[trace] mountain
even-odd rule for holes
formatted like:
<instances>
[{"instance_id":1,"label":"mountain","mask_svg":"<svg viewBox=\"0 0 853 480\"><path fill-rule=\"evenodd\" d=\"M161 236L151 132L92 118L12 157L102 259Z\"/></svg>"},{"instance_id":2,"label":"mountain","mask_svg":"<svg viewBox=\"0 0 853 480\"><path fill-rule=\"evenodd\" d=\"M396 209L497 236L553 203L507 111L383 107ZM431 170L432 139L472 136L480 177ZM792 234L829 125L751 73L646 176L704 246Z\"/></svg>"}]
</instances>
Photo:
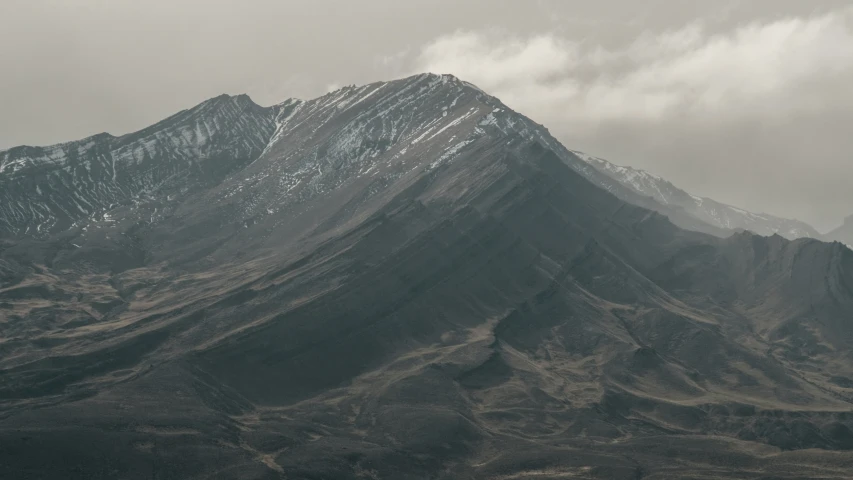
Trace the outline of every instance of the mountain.
<instances>
[{"instance_id":1,"label":"mountain","mask_svg":"<svg viewBox=\"0 0 853 480\"><path fill-rule=\"evenodd\" d=\"M762 213L755 213L721 203L709 198L694 196L678 188L665 179L640 169L616 165L606 160L580 152L574 151L577 156L599 171L637 194L652 198L661 205L670 206L682 210L692 217L708 225L727 230L748 230L763 236L778 234L788 239L807 238L822 238L822 235L809 225L802 221L782 218Z\"/></svg>"},{"instance_id":2,"label":"mountain","mask_svg":"<svg viewBox=\"0 0 853 480\"><path fill-rule=\"evenodd\" d=\"M4 478L254 478L258 479L363 478L846 478L853 458L853 366L848 347L853 337L853 252L837 243L738 233L725 238L680 228L665 215L624 201L619 195L644 200L570 153L541 127L472 85L450 76L421 75L400 80L342 89L313 100L292 100L264 109L244 97L221 97L135 135L104 141L102 165L77 152L81 144L2 152L4 187L26 179L50 194L34 214L32 191L21 188L0 234L0 475ZM161 147L140 158L105 153L143 138L162 139ZM103 186L83 184L88 160ZM209 135L183 136L194 125L209 125ZM57 150L68 160L43 160ZM159 179L143 186L142 171Z\"/></svg>"},{"instance_id":3,"label":"mountain","mask_svg":"<svg viewBox=\"0 0 853 480\"><path fill-rule=\"evenodd\" d=\"M18 147L0 153L0 231L15 234L48 234L64 230L83 220L102 213L119 204L137 201L151 195L179 195L193 189L216 183L229 173L243 166L261 152L274 128L274 109L264 109L257 106L246 96L231 97L223 95L138 132L120 137L101 134L79 141L46 147Z\"/></svg>"},{"instance_id":4,"label":"mountain","mask_svg":"<svg viewBox=\"0 0 853 480\"><path fill-rule=\"evenodd\" d=\"M842 225L826 234L825 238L830 241L837 241L845 244L849 246L853 245L853 215L846 217Z\"/></svg>"}]
</instances>

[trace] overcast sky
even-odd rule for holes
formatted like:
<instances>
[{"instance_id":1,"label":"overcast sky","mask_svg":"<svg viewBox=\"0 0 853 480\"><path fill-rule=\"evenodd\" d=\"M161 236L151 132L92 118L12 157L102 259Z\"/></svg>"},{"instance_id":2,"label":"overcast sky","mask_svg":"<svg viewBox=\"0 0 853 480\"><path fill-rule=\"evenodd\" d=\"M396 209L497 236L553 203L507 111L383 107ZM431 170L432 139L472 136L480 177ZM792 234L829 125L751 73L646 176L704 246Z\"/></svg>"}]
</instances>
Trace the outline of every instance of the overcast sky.
<instances>
[{"instance_id":1,"label":"overcast sky","mask_svg":"<svg viewBox=\"0 0 853 480\"><path fill-rule=\"evenodd\" d=\"M853 4L845 0L700 0L363 0L0 0L0 149L22 144L41 145L76 139L103 131L117 134L128 133L220 93L249 93L258 104L271 105L290 97L310 98L340 86L394 78L417 72L452 73L483 88L550 129L567 147L658 173L688 191L746 208L807 221L825 231L853 211Z\"/></svg>"}]
</instances>

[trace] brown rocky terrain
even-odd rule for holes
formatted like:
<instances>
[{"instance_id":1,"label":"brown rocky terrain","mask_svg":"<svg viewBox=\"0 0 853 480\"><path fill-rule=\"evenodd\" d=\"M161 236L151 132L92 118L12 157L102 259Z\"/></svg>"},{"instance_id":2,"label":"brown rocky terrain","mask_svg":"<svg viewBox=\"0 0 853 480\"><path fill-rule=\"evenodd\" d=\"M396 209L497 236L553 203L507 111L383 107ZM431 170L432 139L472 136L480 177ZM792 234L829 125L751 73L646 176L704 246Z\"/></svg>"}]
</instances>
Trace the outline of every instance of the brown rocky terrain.
<instances>
[{"instance_id":1,"label":"brown rocky terrain","mask_svg":"<svg viewBox=\"0 0 853 480\"><path fill-rule=\"evenodd\" d=\"M0 190L5 194L0 251L0 478L260 479L551 478L695 479L726 478L849 478L853 467L853 251L840 244L738 233L723 238L680 228L666 216L603 190L581 161L539 126L473 86L449 76L424 75L393 82L346 88L314 100L258 108L246 97L220 97L129 137L98 136L103 145L74 144L0 152Z\"/></svg>"}]
</instances>

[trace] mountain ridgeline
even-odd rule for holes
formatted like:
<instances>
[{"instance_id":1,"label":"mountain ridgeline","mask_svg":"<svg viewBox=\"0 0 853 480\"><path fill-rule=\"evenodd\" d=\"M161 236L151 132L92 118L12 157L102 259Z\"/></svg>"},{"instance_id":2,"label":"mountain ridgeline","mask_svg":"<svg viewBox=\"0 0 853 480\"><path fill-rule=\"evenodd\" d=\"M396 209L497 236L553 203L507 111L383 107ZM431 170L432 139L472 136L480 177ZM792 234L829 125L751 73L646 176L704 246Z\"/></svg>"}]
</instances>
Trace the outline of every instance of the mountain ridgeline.
<instances>
[{"instance_id":1,"label":"mountain ridgeline","mask_svg":"<svg viewBox=\"0 0 853 480\"><path fill-rule=\"evenodd\" d=\"M274 129L274 109L265 109L256 105L245 95L231 97L223 95L133 134L117 137L104 133L79 141L45 147L18 147L0 153L0 226L6 234L47 235L64 230L85 220L102 215L117 205L143 201L149 195L176 195L221 181L225 176L246 165L261 153Z\"/></svg>"},{"instance_id":2,"label":"mountain ridgeline","mask_svg":"<svg viewBox=\"0 0 853 480\"><path fill-rule=\"evenodd\" d=\"M846 217L842 225L826 234L825 238L832 240L841 242L853 248L853 215Z\"/></svg>"},{"instance_id":3,"label":"mountain ridgeline","mask_svg":"<svg viewBox=\"0 0 853 480\"><path fill-rule=\"evenodd\" d=\"M218 97L132 135L103 135L51 147L19 147L0 153L0 472L2 478L508 479L529 478L847 478L853 457L853 252L839 243L728 232L729 226L625 184L561 145L542 127L474 86L449 75L426 75L334 91L317 99L260 107L244 96Z\"/></svg>"},{"instance_id":4,"label":"mountain ridgeline","mask_svg":"<svg viewBox=\"0 0 853 480\"><path fill-rule=\"evenodd\" d=\"M639 169L617 165L606 160L579 152L572 152L596 169L635 193L649 197L662 206L668 206L682 210L688 215L707 225L729 232L736 230L747 230L763 236L770 236L777 234L792 240L799 238L822 238L822 235L809 225L802 221L777 217L769 214L751 212L704 197L700 197L687 193L661 177Z\"/></svg>"}]
</instances>

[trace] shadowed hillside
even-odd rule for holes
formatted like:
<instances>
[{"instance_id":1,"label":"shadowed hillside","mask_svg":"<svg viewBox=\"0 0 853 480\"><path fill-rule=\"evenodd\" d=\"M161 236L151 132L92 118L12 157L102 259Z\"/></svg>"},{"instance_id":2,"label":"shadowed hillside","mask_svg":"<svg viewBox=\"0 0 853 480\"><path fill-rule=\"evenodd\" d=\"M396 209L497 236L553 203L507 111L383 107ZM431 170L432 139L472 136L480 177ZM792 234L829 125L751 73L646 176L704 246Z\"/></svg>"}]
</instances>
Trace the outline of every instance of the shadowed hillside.
<instances>
[{"instance_id":1,"label":"shadowed hillside","mask_svg":"<svg viewBox=\"0 0 853 480\"><path fill-rule=\"evenodd\" d=\"M261 108L244 97L214 99L140 133L104 142L94 159L124 143L154 138L168 145L100 165L97 196L84 187L89 159L79 146L2 151L0 188L22 177L52 188L40 204L22 189L4 214L0 267L0 468L3 478L605 478L846 478L853 463L853 364L848 347L853 333L853 252L842 245L739 233L727 238L681 229L664 214L630 204L602 188L583 161L557 143L543 127L508 109L496 99L452 76L423 75L398 81L346 88L317 99ZM112 176L114 172L156 172L156 185ZM192 136L184 125L209 126L206 135Z\"/></svg>"}]
</instances>

